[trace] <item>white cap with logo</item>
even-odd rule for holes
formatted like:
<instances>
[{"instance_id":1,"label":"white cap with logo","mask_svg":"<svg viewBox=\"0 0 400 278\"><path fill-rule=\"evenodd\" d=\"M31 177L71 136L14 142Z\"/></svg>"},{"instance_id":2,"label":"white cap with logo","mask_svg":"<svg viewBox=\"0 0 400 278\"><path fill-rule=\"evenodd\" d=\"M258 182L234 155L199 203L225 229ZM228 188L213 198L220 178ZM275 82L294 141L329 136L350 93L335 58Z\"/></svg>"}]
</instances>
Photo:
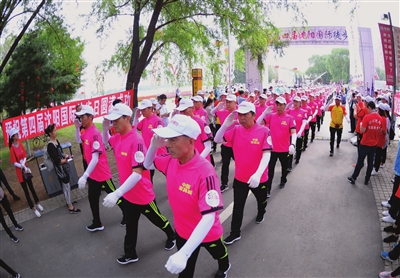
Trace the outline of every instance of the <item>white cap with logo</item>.
<instances>
[{"instance_id":1,"label":"white cap with logo","mask_svg":"<svg viewBox=\"0 0 400 278\"><path fill-rule=\"evenodd\" d=\"M203 102L203 98L202 97L198 95L199 96L195 96L190 99L194 100L192 101Z\"/></svg>"},{"instance_id":2,"label":"white cap with logo","mask_svg":"<svg viewBox=\"0 0 400 278\"><path fill-rule=\"evenodd\" d=\"M121 103L119 103L115 105L108 115L104 116L105 119L113 121L118 119L123 116L132 116L132 111L128 105ZM149 99L148 101L150 102Z\"/></svg>"},{"instance_id":3,"label":"white cap with logo","mask_svg":"<svg viewBox=\"0 0 400 278\"><path fill-rule=\"evenodd\" d=\"M254 104L250 102L244 101L239 104L238 109L236 111L241 114L245 114L249 112L254 112L255 114L256 110Z\"/></svg>"},{"instance_id":4,"label":"white cap with logo","mask_svg":"<svg viewBox=\"0 0 400 278\"><path fill-rule=\"evenodd\" d=\"M275 100L275 102L281 103L282 104L286 104L286 99L283 97L277 97Z\"/></svg>"},{"instance_id":5,"label":"white cap with logo","mask_svg":"<svg viewBox=\"0 0 400 278\"><path fill-rule=\"evenodd\" d=\"M172 138L184 135L194 139L198 139L197 138L201 132L200 127L195 120L188 116L177 114L171 119L167 127L152 129L154 133L156 133L159 137L164 138Z\"/></svg>"},{"instance_id":6,"label":"white cap with logo","mask_svg":"<svg viewBox=\"0 0 400 278\"><path fill-rule=\"evenodd\" d=\"M8 131L9 137L15 136L14 135L19 133L19 130L16 128L12 128Z\"/></svg>"},{"instance_id":7,"label":"white cap with logo","mask_svg":"<svg viewBox=\"0 0 400 278\"><path fill-rule=\"evenodd\" d=\"M188 108L193 107L193 101L190 99L184 98L179 101L179 106L175 108L175 109L179 111L183 111L187 109Z\"/></svg>"},{"instance_id":8,"label":"white cap with logo","mask_svg":"<svg viewBox=\"0 0 400 278\"><path fill-rule=\"evenodd\" d=\"M236 102L236 96L232 94L229 94L226 98L227 101L232 101Z\"/></svg>"},{"instance_id":9,"label":"white cap with logo","mask_svg":"<svg viewBox=\"0 0 400 278\"><path fill-rule=\"evenodd\" d=\"M139 104L137 108L140 110L142 110L153 106L153 102L152 104L151 100L147 99L143 99L145 100L142 100L140 104Z\"/></svg>"},{"instance_id":10,"label":"white cap with logo","mask_svg":"<svg viewBox=\"0 0 400 278\"><path fill-rule=\"evenodd\" d=\"M88 105L82 105L82 107L81 111L74 113L78 116L81 116L85 114L89 114L95 116L95 113L92 107Z\"/></svg>"}]
</instances>

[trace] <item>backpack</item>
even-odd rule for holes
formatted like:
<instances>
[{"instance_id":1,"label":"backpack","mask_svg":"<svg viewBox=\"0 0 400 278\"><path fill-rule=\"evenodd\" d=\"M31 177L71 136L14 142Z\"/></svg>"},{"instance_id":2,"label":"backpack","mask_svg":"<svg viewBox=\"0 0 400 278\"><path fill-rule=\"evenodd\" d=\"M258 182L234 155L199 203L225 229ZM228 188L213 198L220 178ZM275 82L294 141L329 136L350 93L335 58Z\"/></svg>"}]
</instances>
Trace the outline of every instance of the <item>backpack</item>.
<instances>
[{"instance_id":1,"label":"backpack","mask_svg":"<svg viewBox=\"0 0 400 278\"><path fill-rule=\"evenodd\" d=\"M54 165L52 160L50 156L47 151L47 144L44 148L44 152L43 154L44 160L44 164L49 172L53 170L54 169Z\"/></svg>"}]
</instances>

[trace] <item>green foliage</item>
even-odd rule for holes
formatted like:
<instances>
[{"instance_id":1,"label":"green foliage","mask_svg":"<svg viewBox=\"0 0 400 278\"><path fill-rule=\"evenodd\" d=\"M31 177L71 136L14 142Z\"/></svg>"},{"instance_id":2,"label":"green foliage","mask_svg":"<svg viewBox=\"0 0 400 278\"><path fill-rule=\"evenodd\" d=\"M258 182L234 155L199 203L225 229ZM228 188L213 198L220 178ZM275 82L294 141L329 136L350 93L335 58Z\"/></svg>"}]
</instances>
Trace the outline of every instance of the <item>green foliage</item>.
<instances>
[{"instance_id":1,"label":"green foliage","mask_svg":"<svg viewBox=\"0 0 400 278\"><path fill-rule=\"evenodd\" d=\"M14 51L8 66L1 78L1 103L7 103L7 105L0 108L6 110L10 116L15 116L28 111L50 105L51 101L57 103L68 100L75 94L80 85L81 71L86 65L84 61L81 57L84 45L77 39L72 39L70 34L62 24L61 20L54 19L50 24L38 24L34 30L26 34L18 47Z\"/></svg>"},{"instance_id":2,"label":"green foliage","mask_svg":"<svg viewBox=\"0 0 400 278\"><path fill-rule=\"evenodd\" d=\"M384 80L385 82L386 78L385 70L378 67L376 67L376 72L378 76L379 81L380 80Z\"/></svg>"},{"instance_id":3,"label":"green foliage","mask_svg":"<svg viewBox=\"0 0 400 278\"><path fill-rule=\"evenodd\" d=\"M327 59L329 55L325 55L321 56L317 55L313 55L313 56L309 58L309 62L310 66L306 71L306 73L310 78L314 80L315 79L319 76L325 72L328 72L322 76L318 82L325 83L323 84L328 84L332 79L332 77L327 68L326 63Z\"/></svg>"},{"instance_id":4,"label":"green foliage","mask_svg":"<svg viewBox=\"0 0 400 278\"><path fill-rule=\"evenodd\" d=\"M331 53L327 58L326 63L326 67L328 71L332 76L332 80L336 82L340 82L341 80L345 83L347 83L349 79L350 75L350 66L349 51L348 49L340 48L336 48L338 49L333 49Z\"/></svg>"}]
</instances>

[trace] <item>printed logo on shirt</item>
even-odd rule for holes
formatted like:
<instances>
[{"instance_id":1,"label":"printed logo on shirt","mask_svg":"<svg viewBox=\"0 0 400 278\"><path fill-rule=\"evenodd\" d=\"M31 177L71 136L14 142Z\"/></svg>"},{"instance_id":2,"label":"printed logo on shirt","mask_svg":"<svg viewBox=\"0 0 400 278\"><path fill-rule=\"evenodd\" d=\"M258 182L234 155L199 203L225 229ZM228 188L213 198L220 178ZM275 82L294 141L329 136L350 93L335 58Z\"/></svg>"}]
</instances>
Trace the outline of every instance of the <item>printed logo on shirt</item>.
<instances>
[{"instance_id":1,"label":"printed logo on shirt","mask_svg":"<svg viewBox=\"0 0 400 278\"><path fill-rule=\"evenodd\" d=\"M154 129L153 128L152 124L149 124L148 128L150 129Z\"/></svg>"},{"instance_id":2,"label":"printed logo on shirt","mask_svg":"<svg viewBox=\"0 0 400 278\"><path fill-rule=\"evenodd\" d=\"M89 142L87 138L85 141L86 146L87 145L89 145Z\"/></svg>"},{"instance_id":3,"label":"printed logo on shirt","mask_svg":"<svg viewBox=\"0 0 400 278\"><path fill-rule=\"evenodd\" d=\"M258 138L254 138L251 140L251 144L254 144L259 145L260 143L258 140Z\"/></svg>"},{"instance_id":4,"label":"printed logo on shirt","mask_svg":"<svg viewBox=\"0 0 400 278\"><path fill-rule=\"evenodd\" d=\"M283 121L282 120L281 125L287 125L287 122L285 121Z\"/></svg>"},{"instance_id":5,"label":"printed logo on shirt","mask_svg":"<svg viewBox=\"0 0 400 278\"><path fill-rule=\"evenodd\" d=\"M143 152L139 151L137 151L134 156L136 162L139 163L143 163L144 161L144 157L145 159Z\"/></svg>"},{"instance_id":6,"label":"printed logo on shirt","mask_svg":"<svg viewBox=\"0 0 400 278\"><path fill-rule=\"evenodd\" d=\"M211 134L211 130L209 126L205 126L204 128L204 132L207 134Z\"/></svg>"},{"instance_id":7,"label":"printed logo on shirt","mask_svg":"<svg viewBox=\"0 0 400 278\"><path fill-rule=\"evenodd\" d=\"M181 183L183 184L179 186L179 190L190 195L192 195L193 191L189 188L191 188L191 185L186 183Z\"/></svg>"},{"instance_id":8,"label":"printed logo on shirt","mask_svg":"<svg viewBox=\"0 0 400 278\"><path fill-rule=\"evenodd\" d=\"M100 148L100 143L98 141L94 141L93 144L93 149L95 150L99 150Z\"/></svg>"},{"instance_id":9,"label":"printed logo on shirt","mask_svg":"<svg viewBox=\"0 0 400 278\"><path fill-rule=\"evenodd\" d=\"M125 152L121 152L122 157L123 156L127 156L127 153Z\"/></svg>"},{"instance_id":10,"label":"printed logo on shirt","mask_svg":"<svg viewBox=\"0 0 400 278\"><path fill-rule=\"evenodd\" d=\"M209 190L206 194L205 199L206 203L211 207L217 207L219 205L220 201L218 192L215 190Z\"/></svg>"},{"instance_id":11,"label":"printed logo on shirt","mask_svg":"<svg viewBox=\"0 0 400 278\"><path fill-rule=\"evenodd\" d=\"M298 117L302 117L302 115L300 113L296 116Z\"/></svg>"}]
</instances>

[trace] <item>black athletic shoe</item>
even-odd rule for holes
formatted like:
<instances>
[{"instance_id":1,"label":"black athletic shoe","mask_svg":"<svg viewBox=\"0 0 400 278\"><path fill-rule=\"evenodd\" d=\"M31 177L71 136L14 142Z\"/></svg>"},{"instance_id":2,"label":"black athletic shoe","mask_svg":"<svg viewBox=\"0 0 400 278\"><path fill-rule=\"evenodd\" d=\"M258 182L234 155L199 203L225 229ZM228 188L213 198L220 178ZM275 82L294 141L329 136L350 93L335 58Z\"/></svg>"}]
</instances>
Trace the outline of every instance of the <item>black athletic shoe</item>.
<instances>
[{"instance_id":1,"label":"black athletic shoe","mask_svg":"<svg viewBox=\"0 0 400 278\"><path fill-rule=\"evenodd\" d=\"M135 258L128 257L124 255L125 256L121 256L123 257L117 259L117 261L119 264L123 264L123 265L136 262L140 259L137 257L133 257Z\"/></svg>"},{"instance_id":2,"label":"black athletic shoe","mask_svg":"<svg viewBox=\"0 0 400 278\"><path fill-rule=\"evenodd\" d=\"M223 240L226 245L228 245L232 244L236 241L240 240L241 238L241 236L240 235L236 236L231 234L232 235L230 235L226 238Z\"/></svg>"},{"instance_id":3,"label":"black athletic shoe","mask_svg":"<svg viewBox=\"0 0 400 278\"><path fill-rule=\"evenodd\" d=\"M395 228L391 225L392 226L388 226L383 229L385 232L391 233L395 232Z\"/></svg>"},{"instance_id":4,"label":"black athletic shoe","mask_svg":"<svg viewBox=\"0 0 400 278\"><path fill-rule=\"evenodd\" d=\"M229 189L229 186L226 184L222 184L220 187L221 193Z\"/></svg>"},{"instance_id":5,"label":"black athletic shoe","mask_svg":"<svg viewBox=\"0 0 400 278\"><path fill-rule=\"evenodd\" d=\"M355 184L355 179L354 178L350 176L351 177L347 177L347 181L352 184Z\"/></svg>"},{"instance_id":6,"label":"black athletic shoe","mask_svg":"<svg viewBox=\"0 0 400 278\"><path fill-rule=\"evenodd\" d=\"M16 195L13 195L13 199L14 201L18 201L22 199L18 196Z\"/></svg>"},{"instance_id":7,"label":"black athletic shoe","mask_svg":"<svg viewBox=\"0 0 400 278\"><path fill-rule=\"evenodd\" d=\"M285 187L285 183L281 182L279 186L280 189L283 189Z\"/></svg>"},{"instance_id":8,"label":"black athletic shoe","mask_svg":"<svg viewBox=\"0 0 400 278\"><path fill-rule=\"evenodd\" d=\"M24 229L21 225L17 224L15 227L15 230L19 231L23 231Z\"/></svg>"},{"instance_id":9,"label":"black athletic shoe","mask_svg":"<svg viewBox=\"0 0 400 278\"><path fill-rule=\"evenodd\" d=\"M392 235L389 236L383 239L383 242L387 243L396 242L398 241L398 236Z\"/></svg>"},{"instance_id":10,"label":"black athletic shoe","mask_svg":"<svg viewBox=\"0 0 400 278\"><path fill-rule=\"evenodd\" d=\"M332 157L334 153L331 151L329 155L331 157Z\"/></svg>"},{"instance_id":11,"label":"black athletic shoe","mask_svg":"<svg viewBox=\"0 0 400 278\"><path fill-rule=\"evenodd\" d=\"M176 240L174 239L169 239L169 237L166 241L165 246L165 250L169 251L173 249L174 248L176 244Z\"/></svg>"},{"instance_id":12,"label":"black athletic shoe","mask_svg":"<svg viewBox=\"0 0 400 278\"><path fill-rule=\"evenodd\" d=\"M86 227L87 230L93 232L97 231L101 231L104 230L104 226L101 224L99 225L93 224L91 225Z\"/></svg>"},{"instance_id":13,"label":"black athletic shoe","mask_svg":"<svg viewBox=\"0 0 400 278\"><path fill-rule=\"evenodd\" d=\"M263 213L258 213L256 217L256 223L259 224L263 222L264 220L264 216L265 212Z\"/></svg>"},{"instance_id":14,"label":"black athletic shoe","mask_svg":"<svg viewBox=\"0 0 400 278\"><path fill-rule=\"evenodd\" d=\"M267 193L267 198L270 198L271 196L271 194L269 190Z\"/></svg>"},{"instance_id":15,"label":"black athletic shoe","mask_svg":"<svg viewBox=\"0 0 400 278\"><path fill-rule=\"evenodd\" d=\"M227 276L227 274L230 268L231 268L231 264L229 263L228 269L224 271L220 270L219 269L214 277L215 278L226 278Z\"/></svg>"},{"instance_id":16,"label":"black athletic shoe","mask_svg":"<svg viewBox=\"0 0 400 278\"><path fill-rule=\"evenodd\" d=\"M364 185L368 185L370 181L371 180L365 180L364 183Z\"/></svg>"},{"instance_id":17,"label":"black athletic shoe","mask_svg":"<svg viewBox=\"0 0 400 278\"><path fill-rule=\"evenodd\" d=\"M11 238L11 239L14 243L18 243L19 241L19 239L17 237L13 236L9 238Z\"/></svg>"}]
</instances>

